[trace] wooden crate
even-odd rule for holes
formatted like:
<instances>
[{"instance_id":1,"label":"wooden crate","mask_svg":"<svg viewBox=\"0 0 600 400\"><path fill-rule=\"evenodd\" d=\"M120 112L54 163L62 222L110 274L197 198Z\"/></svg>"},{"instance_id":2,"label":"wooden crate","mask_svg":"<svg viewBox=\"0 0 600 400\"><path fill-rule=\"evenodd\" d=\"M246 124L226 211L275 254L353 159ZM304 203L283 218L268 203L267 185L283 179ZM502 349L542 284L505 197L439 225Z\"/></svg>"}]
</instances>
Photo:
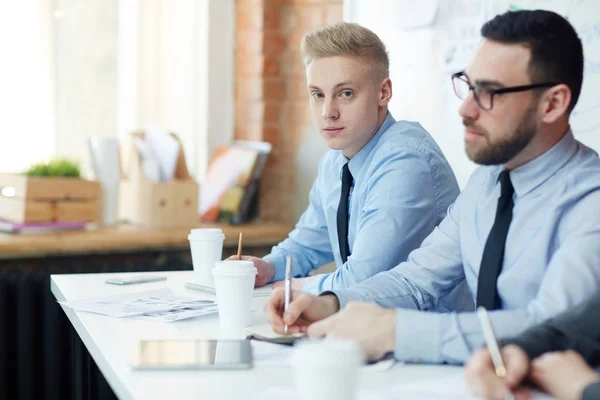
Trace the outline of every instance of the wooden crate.
<instances>
[{"instance_id":1,"label":"wooden crate","mask_svg":"<svg viewBox=\"0 0 600 400\"><path fill-rule=\"evenodd\" d=\"M122 177L119 190L119 219L138 226L149 227L170 227L193 226L199 222L198 206L199 200L199 185L189 173L186 164L183 149L177 136L173 133L170 134L180 143L180 147L174 180L169 182L152 182L147 179L142 170L140 157L133 143L133 138L137 136L143 138L144 132L134 132L124 140L121 147L122 164Z\"/></svg>"},{"instance_id":2,"label":"wooden crate","mask_svg":"<svg viewBox=\"0 0 600 400\"><path fill-rule=\"evenodd\" d=\"M101 209L101 190L99 182L75 178L41 177L28 177L24 175L12 174L0 174L0 219L18 223L52 222L71 221L99 222Z\"/></svg>"}]
</instances>

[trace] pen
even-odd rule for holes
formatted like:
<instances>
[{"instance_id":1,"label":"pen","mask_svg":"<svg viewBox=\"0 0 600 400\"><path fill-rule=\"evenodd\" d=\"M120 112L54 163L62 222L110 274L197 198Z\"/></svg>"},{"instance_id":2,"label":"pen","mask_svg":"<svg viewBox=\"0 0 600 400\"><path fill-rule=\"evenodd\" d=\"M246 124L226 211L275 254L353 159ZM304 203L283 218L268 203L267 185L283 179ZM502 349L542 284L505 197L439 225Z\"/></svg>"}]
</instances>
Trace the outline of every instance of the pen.
<instances>
[{"instance_id":1,"label":"pen","mask_svg":"<svg viewBox=\"0 0 600 400\"><path fill-rule=\"evenodd\" d=\"M485 308L481 306L477 308L477 313L484 335L487 347L490 353L496 374L500 378L505 378L507 373L496 338L493 329L489 316ZM505 400L514 400L514 396L512 394L508 394Z\"/></svg>"},{"instance_id":2,"label":"pen","mask_svg":"<svg viewBox=\"0 0 600 400\"><path fill-rule=\"evenodd\" d=\"M286 261L285 279L284 286L284 314L288 308L290 303L291 297L291 278L292 260L290 256L286 256ZM288 326L289 325L285 324L284 329L284 333L287 334L288 332Z\"/></svg>"}]
</instances>

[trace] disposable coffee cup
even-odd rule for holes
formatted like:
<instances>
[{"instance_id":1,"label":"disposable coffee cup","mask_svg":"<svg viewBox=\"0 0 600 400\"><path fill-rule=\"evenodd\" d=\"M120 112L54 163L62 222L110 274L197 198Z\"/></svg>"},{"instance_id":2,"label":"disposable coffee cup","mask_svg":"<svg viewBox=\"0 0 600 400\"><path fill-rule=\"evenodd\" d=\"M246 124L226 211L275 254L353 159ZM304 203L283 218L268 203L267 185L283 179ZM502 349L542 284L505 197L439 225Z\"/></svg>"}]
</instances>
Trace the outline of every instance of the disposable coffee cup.
<instances>
[{"instance_id":1,"label":"disposable coffee cup","mask_svg":"<svg viewBox=\"0 0 600 400\"><path fill-rule=\"evenodd\" d=\"M253 293L255 280L257 271L252 262L244 260L224 260L216 263L212 271L215 285L220 325L221 339L238 339L246 337L246 327L250 325Z\"/></svg>"},{"instance_id":2,"label":"disposable coffee cup","mask_svg":"<svg viewBox=\"0 0 600 400\"><path fill-rule=\"evenodd\" d=\"M300 342L294 347L294 352L292 356L292 362L294 381L299 400L350 400L355 398L359 379L360 368L364 361L364 357L357 342L352 340L324 339L322 340L308 340Z\"/></svg>"},{"instance_id":3,"label":"disposable coffee cup","mask_svg":"<svg viewBox=\"0 0 600 400\"><path fill-rule=\"evenodd\" d=\"M191 230L188 236L192 258L193 268L196 282L204 286L215 288L212 272L212 269L215 265L215 263L220 261L222 257L223 242L225 237L221 229L207 229L202 228Z\"/></svg>"}]
</instances>

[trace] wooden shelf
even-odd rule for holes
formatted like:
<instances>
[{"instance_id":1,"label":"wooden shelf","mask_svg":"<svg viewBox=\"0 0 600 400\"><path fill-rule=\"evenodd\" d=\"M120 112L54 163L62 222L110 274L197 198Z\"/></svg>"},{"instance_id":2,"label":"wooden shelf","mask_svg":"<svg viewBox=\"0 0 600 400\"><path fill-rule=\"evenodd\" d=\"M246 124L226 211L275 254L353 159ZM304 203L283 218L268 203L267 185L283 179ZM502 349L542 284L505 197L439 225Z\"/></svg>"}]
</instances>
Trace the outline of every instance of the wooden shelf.
<instances>
[{"instance_id":1,"label":"wooden shelf","mask_svg":"<svg viewBox=\"0 0 600 400\"><path fill-rule=\"evenodd\" d=\"M187 236L191 228L221 228L226 236L224 247L237 247L239 232L244 232L244 246L250 247L263 246L271 246L286 238L292 227L286 225L266 223L254 223L238 226L211 224L205 224L181 228L143 228L127 225L123 225L112 228L101 228L92 230L37 234L16 234L0 233L0 258L40 257L47 255L63 255L100 252L104 253L131 250L161 248L180 248L189 246Z\"/></svg>"}]
</instances>

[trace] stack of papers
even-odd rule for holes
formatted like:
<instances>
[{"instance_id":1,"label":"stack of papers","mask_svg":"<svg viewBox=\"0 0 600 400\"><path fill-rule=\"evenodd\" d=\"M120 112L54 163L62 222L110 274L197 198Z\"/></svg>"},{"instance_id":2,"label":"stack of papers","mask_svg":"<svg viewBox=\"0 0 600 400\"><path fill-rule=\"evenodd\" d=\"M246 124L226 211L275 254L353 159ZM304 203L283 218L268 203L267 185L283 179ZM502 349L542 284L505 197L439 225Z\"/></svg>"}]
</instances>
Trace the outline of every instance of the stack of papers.
<instances>
[{"instance_id":1,"label":"stack of papers","mask_svg":"<svg viewBox=\"0 0 600 400\"><path fill-rule=\"evenodd\" d=\"M147 179L153 182L164 182L171 181L175 178L176 168L180 150L179 142L165 130L155 123L149 123L145 132L144 139L136 136L134 142L141 159L142 170Z\"/></svg>"},{"instance_id":2,"label":"stack of papers","mask_svg":"<svg viewBox=\"0 0 600 400\"><path fill-rule=\"evenodd\" d=\"M165 322L171 322L217 312L217 305L214 301L176 295L168 288L118 295L62 302L58 303L73 310L100 314L118 318L133 318Z\"/></svg>"}]
</instances>

